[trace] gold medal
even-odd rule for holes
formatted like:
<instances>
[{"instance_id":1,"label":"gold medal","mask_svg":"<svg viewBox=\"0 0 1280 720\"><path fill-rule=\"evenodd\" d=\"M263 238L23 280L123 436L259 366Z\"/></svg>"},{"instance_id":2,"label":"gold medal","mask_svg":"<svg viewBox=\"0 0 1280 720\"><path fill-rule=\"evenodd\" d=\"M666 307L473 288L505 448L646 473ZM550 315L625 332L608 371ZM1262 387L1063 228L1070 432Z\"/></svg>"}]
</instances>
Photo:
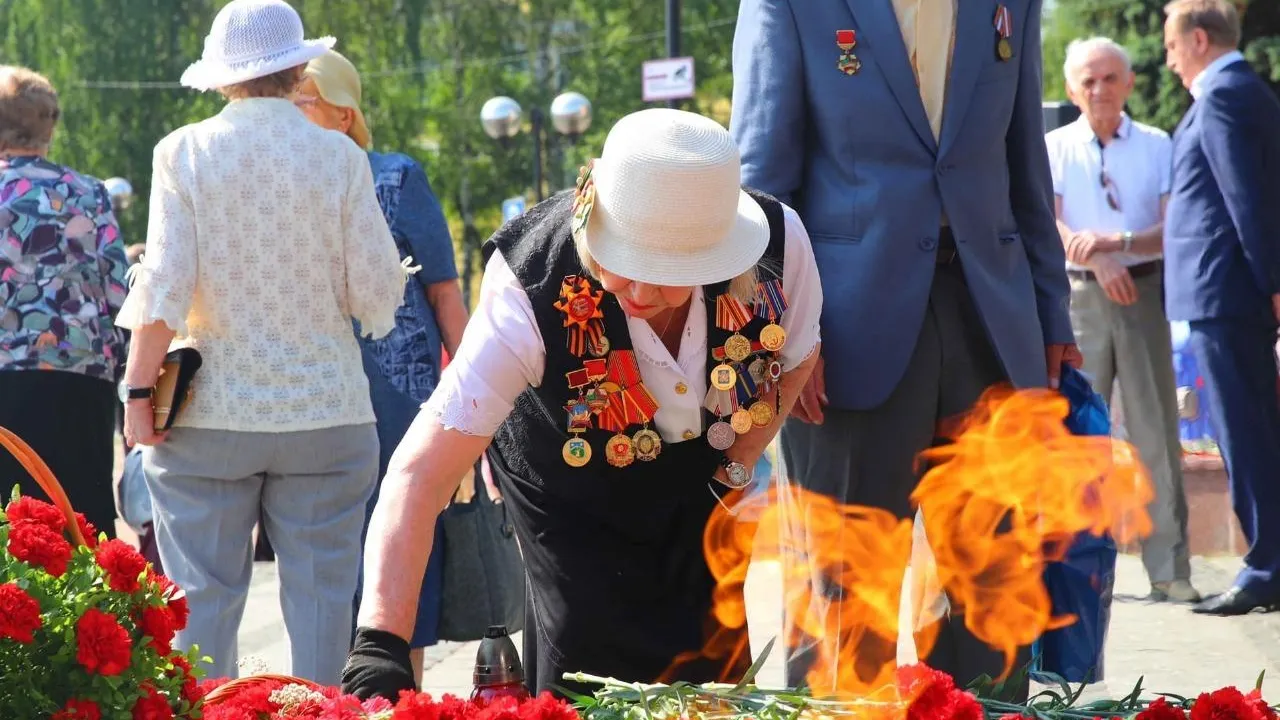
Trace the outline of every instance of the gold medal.
<instances>
[{"instance_id":1,"label":"gold medal","mask_svg":"<svg viewBox=\"0 0 1280 720\"><path fill-rule=\"evenodd\" d=\"M728 449L733 445L737 435L729 424L722 421L718 421L710 426L707 430L706 435L709 445L714 449L722 451Z\"/></svg>"},{"instance_id":2,"label":"gold medal","mask_svg":"<svg viewBox=\"0 0 1280 720\"><path fill-rule=\"evenodd\" d=\"M740 362L746 359L751 353L751 342L745 337L736 333L726 340L724 347L725 353L728 358L735 362Z\"/></svg>"},{"instance_id":3,"label":"gold medal","mask_svg":"<svg viewBox=\"0 0 1280 720\"><path fill-rule=\"evenodd\" d=\"M657 458L661 451L662 444L661 437L653 430L646 428L639 431L632 437L632 441L636 457L642 461L651 461Z\"/></svg>"},{"instance_id":4,"label":"gold medal","mask_svg":"<svg viewBox=\"0 0 1280 720\"><path fill-rule=\"evenodd\" d=\"M733 389L737 381L737 374L733 367L727 364L723 363L714 368L711 373L710 381L712 386L717 390L726 391Z\"/></svg>"},{"instance_id":5,"label":"gold medal","mask_svg":"<svg viewBox=\"0 0 1280 720\"><path fill-rule=\"evenodd\" d=\"M730 424L735 433L740 435L750 431L753 425L753 415L745 408L739 407L732 415L730 419Z\"/></svg>"},{"instance_id":6,"label":"gold medal","mask_svg":"<svg viewBox=\"0 0 1280 720\"><path fill-rule=\"evenodd\" d=\"M766 403L761 401L757 401L749 408L749 413L752 423L757 427L765 427L774 419L774 410Z\"/></svg>"},{"instance_id":7,"label":"gold medal","mask_svg":"<svg viewBox=\"0 0 1280 720\"><path fill-rule=\"evenodd\" d=\"M779 325L775 323L771 323L761 330L760 338L761 345L767 350L771 352L777 352L784 347L787 337L785 330Z\"/></svg>"},{"instance_id":8,"label":"gold medal","mask_svg":"<svg viewBox=\"0 0 1280 720\"><path fill-rule=\"evenodd\" d=\"M567 440L562 449L562 455L564 460L569 466L577 468L582 467L589 463L592 456L590 444L582 437L575 435Z\"/></svg>"},{"instance_id":9,"label":"gold medal","mask_svg":"<svg viewBox=\"0 0 1280 720\"><path fill-rule=\"evenodd\" d=\"M636 459L632 439L620 433L613 436L606 445L606 459L609 464L621 468L627 467Z\"/></svg>"},{"instance_id":10,"label":"gold medal","mask_svg":"<svg viewBox=\"0 0 1280 720\"><path fill-rule=\"evenodd\" d=\"M1003 63L1011 59L1013 55L1012 47L1007 38L1001 37L997 44L997 56Z\"/></svg>"}]
</instances>

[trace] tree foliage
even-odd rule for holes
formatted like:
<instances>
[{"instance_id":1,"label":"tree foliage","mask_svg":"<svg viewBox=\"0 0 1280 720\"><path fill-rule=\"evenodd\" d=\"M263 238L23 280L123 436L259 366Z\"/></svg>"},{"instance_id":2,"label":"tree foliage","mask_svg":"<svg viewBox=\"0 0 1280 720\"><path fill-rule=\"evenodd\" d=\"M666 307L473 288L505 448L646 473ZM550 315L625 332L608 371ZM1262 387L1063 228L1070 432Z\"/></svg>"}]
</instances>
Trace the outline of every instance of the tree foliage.
<instances>
[{"instance_id":1,"label":"tree foliage","mask_svg":"<svg viewBox=\"0 0 1280 720\"><path fill-rule=\"evenodd\" d=\"M529 119L535 106L545 113L556 94L574 89L593 102L594 123L584 137L572 140L558 136L547 122L545 170L547 192L572 185L578 166L600 149L609 127L623 115L641 108L640 71L643 60L665 56L664 4L653 0L410 0L294 0L310 36L334 35L339 49L363 71L364 104L378 150L404 152L422 161L451 219L464 272L477 270L477 245L499 225L501 200L518 194L533 199L533 141ZM175 128L217 113L223 102L213 93L202 94L176 86L183 69L199 56L213 16L227 0L0 0L0 62L25 65L48 75L60 92L64 115L51 153L54 159L99 177L123 176L135 186L135 204L121 215L128 240L143 240L154 143ZM738 0L684 0L682 53L696 57L699 93L692 106L727 123L731 44ZM496 94L514 97L524 108L525 132L502 145L488 138L478 122L481 105Z\"/></svg>"}]
</instances>

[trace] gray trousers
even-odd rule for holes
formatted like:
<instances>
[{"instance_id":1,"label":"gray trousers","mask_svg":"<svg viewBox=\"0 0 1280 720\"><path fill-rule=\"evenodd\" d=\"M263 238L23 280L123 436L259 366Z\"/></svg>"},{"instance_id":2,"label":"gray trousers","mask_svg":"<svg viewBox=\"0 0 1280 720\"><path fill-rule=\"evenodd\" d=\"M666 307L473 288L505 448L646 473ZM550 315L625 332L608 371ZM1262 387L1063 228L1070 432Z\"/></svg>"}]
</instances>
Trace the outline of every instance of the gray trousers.
<instances>
[{"instance_id":1,"label":"gray trousers","mask_svg":"<svg viewBox=\"0 0 1280 720\"><path fill-rule=\"evenodd\" d=\"M1109 401L1115 401L1117 378L1127 439L1134 444L1151 477L1155 498L1148 508L1154 533L1142 543L1143 562L1152 583L1190 578L1189 550L1187 536L1188 510L1183 481L1175 378L1173 367L1170 327L1164 312L1162 276L1160 272L1133 280L1139 297L1134 305L1122 306L1111 301L1097 282L1073 277L1070 312L1073 328L1095 390Z\"/></svg>"},{"instance_id":2,"label":"gray trousers","mask_svg":"<svg viewBox=\"0 0 1280 720\"><path fill-rule=\"evenodd\" d=\"M327 685L337 685L347 657L366 503L373 490L378 468L378 441L372 423L301 432L257 433L175 428L165 442L144 452L144 467L154 509L157 546L167 575L186 592L191 612L188 628L178 634L176 645L185 650L197 645L202 656L212 657L209 677L237 677L237 635L246 603L252 571L252 530L261 517L277 557L282 610L290 645L293 675Z\"/></svg>"},{"instance_id":3,"label":"gray trousers","mask_svg":"<svg viewBox=\"0 0 1280 720\"><path fill-rule=\"evenodd\" d=\"M939 422L968 410L987 387L1008 379L995 354L958 264L937 267L923 328L903 378L885 403L871 410L852 411L827 408L821 426L788 419L781 432L782 471L790 481L846 503L884 509L906 519L914 514L908 499L926 468L918 467L917 454L935 444ZM920 661L954 676L962 687L984 673L997 678L1005 668L1004 656L973 636L964 625L964 616L954 612L943 624L932 652ZM867 633L856 648L858 667L866 663L868 676L883 663L895 660L896 644ZM793 688L801 683L813 661L814 647L788 647L787 682ZM813 578L822 595L839 596L826 578ZM1019 670L1030 661L1030 647L1020 649L1012 669ZM840 372L839 358L827 357L826 373ZM1026 698L1027 685L1011 689L1013 697ZM846 639L839 634L831 642L841 644ZM845 652L840 648L828 648L835 653Z\"/></svg>"}]
</instances>

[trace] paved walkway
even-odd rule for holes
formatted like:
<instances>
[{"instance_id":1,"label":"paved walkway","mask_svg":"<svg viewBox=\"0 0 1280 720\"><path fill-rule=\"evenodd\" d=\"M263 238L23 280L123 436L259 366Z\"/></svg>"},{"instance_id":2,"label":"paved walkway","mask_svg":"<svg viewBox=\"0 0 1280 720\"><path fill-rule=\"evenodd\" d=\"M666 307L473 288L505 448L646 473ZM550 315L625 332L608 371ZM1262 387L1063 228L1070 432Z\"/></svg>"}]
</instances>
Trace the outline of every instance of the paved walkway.
<instances>
[{"instance_id":1,"label":"paved walkway","mask_svg":"<svg viewBox=\"0 0 1280 720\"><path fill-rule=\"evenodd\" d=\"M1262 670L1268 670L1264 689L1273 701L1280 700L1280 613L1233 618L1195 616L1184 607L1151 603L1143 599L1150 589L1138 558L1121 556L1106 659L1106 680L1087 691L1087 696L1124 696L1142 676L1150 691L1186 694L1233 684L1250 689ZM247 670L287 671L287 642L278 606L278 591L274 565L258 563L240 639L241 656L251 656ZM772 563L754 563L747 580L748 614L753 649L762 647L781 627L781 602L778 567ZM428 650L423 688L434 693L469 694L476 643L446 643ZM1194 563L1194 580L1204 593L1228 588L1238 563L1229 558L1197 558ZM780 653L774 653L760 677L763 685L780 685L783 677Z\"/></svg>"}]
</instances>

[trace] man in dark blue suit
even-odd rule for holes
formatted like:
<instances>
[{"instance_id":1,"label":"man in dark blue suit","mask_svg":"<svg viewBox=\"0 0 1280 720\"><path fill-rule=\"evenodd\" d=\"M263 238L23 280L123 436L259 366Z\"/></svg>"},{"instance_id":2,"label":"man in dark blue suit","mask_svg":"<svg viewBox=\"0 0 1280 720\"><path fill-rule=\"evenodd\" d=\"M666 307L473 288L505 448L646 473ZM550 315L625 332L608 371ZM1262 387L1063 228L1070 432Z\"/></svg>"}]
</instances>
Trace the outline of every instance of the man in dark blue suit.
<instances>
[{"instance_id":1,"label":"man in dark blue suit","mask_svg":"<svg viewBox=\"0 0 1280 720\"><path fill-rule=\"evenodd\" d=\"M1258 609L1280 609L1280 395L1277 390L1276 340L1280 314L1280 102L1239 53L1240 25L1237 11L1229 0L1176 0L1166 7L1165 43L1168 63L1196 100L1175 131L1173 180L1165 227L1167 313L1172 321L1189 321L1193 351L1206 377L1206 398L1219 427L1219 444L1230 480L1234 508L1249 545L1244 568L1231 589L1196 606L1196 613L1237 616Z\"/></svg>"}]
</instances>

